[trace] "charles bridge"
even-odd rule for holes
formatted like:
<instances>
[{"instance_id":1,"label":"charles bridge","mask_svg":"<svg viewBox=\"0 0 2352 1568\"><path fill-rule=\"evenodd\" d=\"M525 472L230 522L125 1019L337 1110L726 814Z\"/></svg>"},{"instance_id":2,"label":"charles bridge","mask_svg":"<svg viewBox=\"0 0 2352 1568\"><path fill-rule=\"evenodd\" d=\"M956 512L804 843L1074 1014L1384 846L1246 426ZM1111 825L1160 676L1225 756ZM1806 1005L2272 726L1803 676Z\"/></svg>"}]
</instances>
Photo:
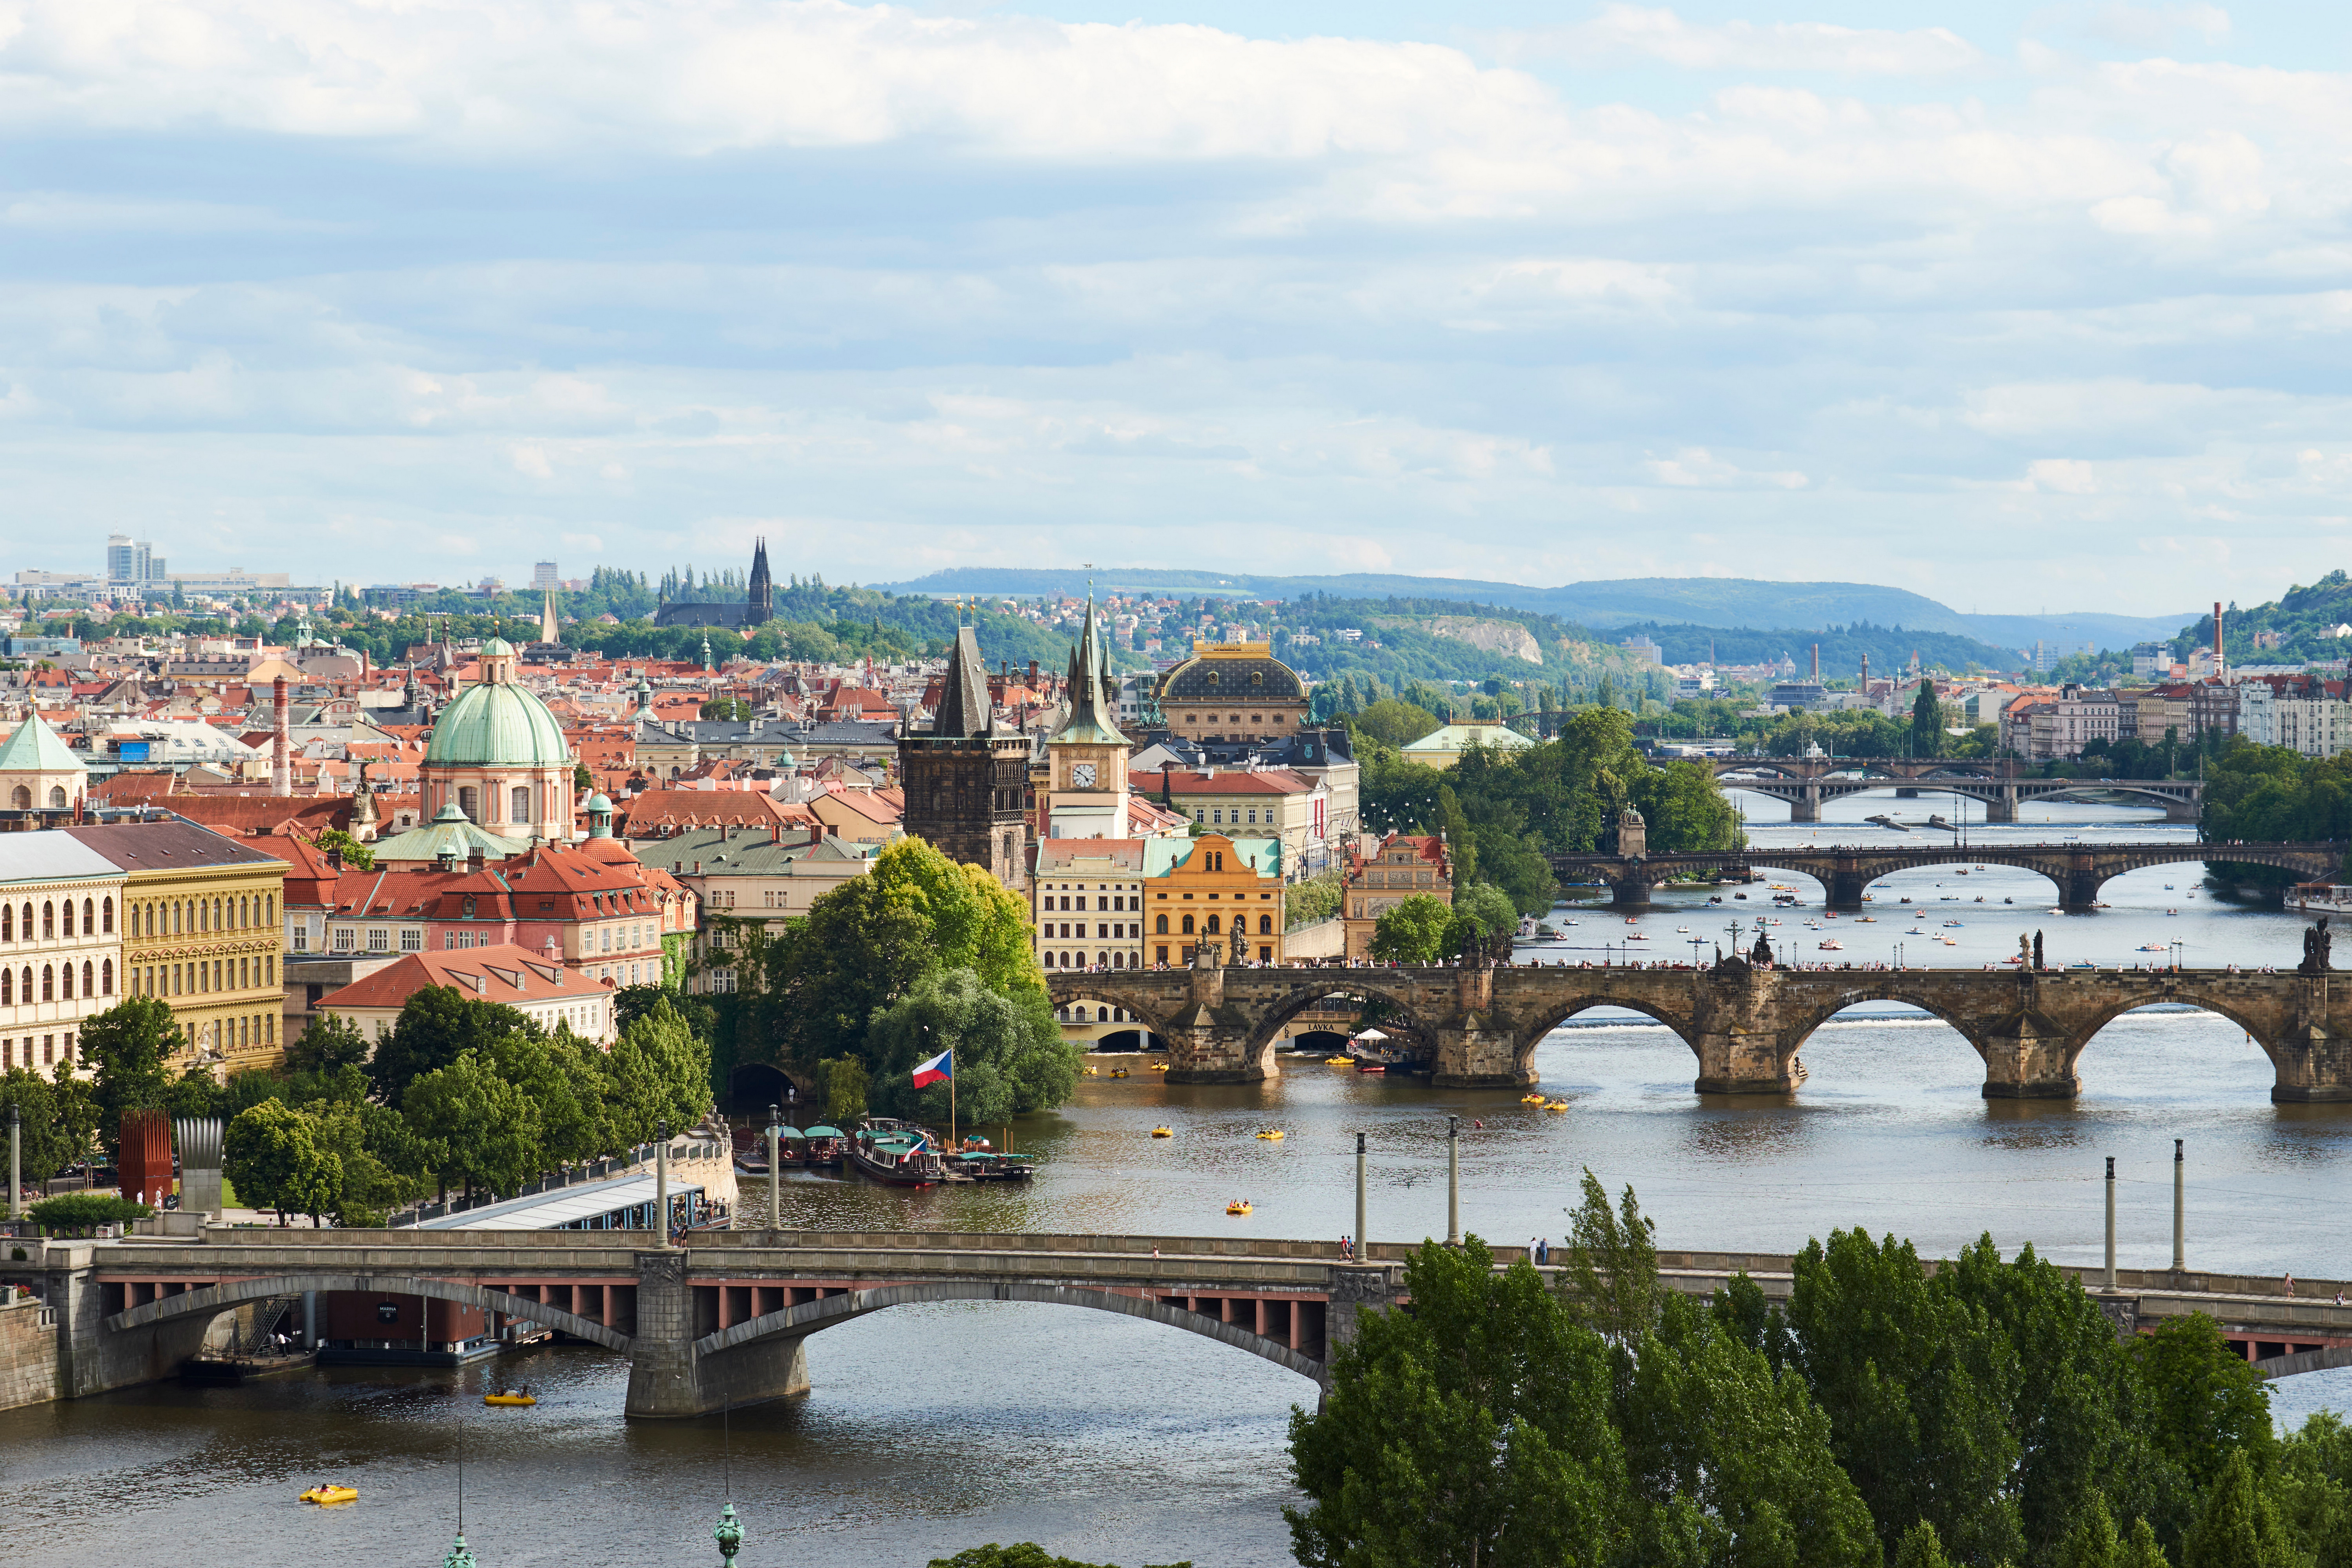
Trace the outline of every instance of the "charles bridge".
<instances>
[{"instance_id":1,"label":"charles bridge","mask_svg":"<svg viewBox=\"0 0 2352 1568\"><path fill-rule=\"evenodd\" d=\"M281 1230L211 1226L194 1237L30 1243L26 1257L0 1264L0 1282L37 1285L54 1336L54 1397L79 1397L173 1376L221 1312L310 1291L428 1298L483 1310L495 1333L525 1323L628 1357L627 1415L639 1417L689 1417L809 1390L806 1340L823 1330L902 1304L976 1300L1052 1304L1113 1312L1205 1336L1325 1384L1333 1351L1353 1338L1360 1314L1404 1303L1403 1245L1374 1244L1350 1256L1330 1242L1214 1238L966 1233L719 1232L667 1248L649 1231ZM2125 1332L2193 1311L2208 1312L2256 1367L2276 1376L2352 1363L2352 1308L2332 1304L2333 1282L2309 1279L2291 1296L2279 1280L2195 1271L2118 1270L2111 1289L2103 1271L2073 1270ZM1745 1271L1775 1300L1788 1296L1793 1259L1782 1255L1661 1251L1661 1276L1675 1289L1705 1295ZM1498 1263L1518 1259L1524 1249L1498 1247Z\"/></svg>"},{"instance_id":2,"label":"charles bridge","mask_svg":"<svg viewBox=\"0 0 2352 1568\"><path fill-rule=\"evenodd\" d=\"M1871 883L1895 871L1959 864L2001 865L2034 870L2054 883L2059 906L2070 913L2092 910L2106 880L2126 872L2167 864L2210 862L2286 869L2310 880L2333 879L2344 868L2346 846L2333 842L2227 843L2170 840L2133 843L1971 844L1963 850L1958 844L1840 846L1819 848L1754 847L1721 852L1664 852L1634 856L1553 854L1547 857L1555 876L1565 882L1607 882L1616 909L1648 908L1654 886L1676 879L1748 881L1759 868L1800 872L1822 883L1830 908L1859 910Z\"/></svg>"},{"instance_id":3,"label":"charles bridge","mask_svg":"<svg viewBox=\"0 0 2352 1568\"><path fill-rule=\"evenodd\" d=\"M2167 821L2194 822L2200 819L2203 784L2196 780L2057 780L2023 777L2014 761L1938 759L1905 760L1822 757L1727 757L1698 758L1730 786L1788 802L1794 823L1818 823L1823 802L1859 794L1893 789L1904 794L1930 789L1983 802L1990 824L2015 824L2021 802L2088 791L2127 795L2140 805L2162 807Z\"/></svg>"},{"instance_id":4,"label":"charles bridge","mask_svg":"<svg viewBox=\"0 0 2352 1568\"><path fill-rule=\"evenodd\" d=\"M1462 966L1223 966L1047 973L1049 995L1056 1009L1099 1004L1120 1009L1166 1040L1171 1083L1244 1083L1275 1076L1275 1045L1287 1021L1328 995L1380 1004L1377 1024L1444 1088L1517 1087L1537 1081L1532 1058L1538 1043L1565 1021L1594 1006L1629 1008L1668 1026L1697 1058L1697 1093L1786 1095L1797 1089L1805 1039L1843 1008L1882 1001L1915 1006L1953 1026L1984 1061L1986 1098L2065 1099L2080 1092L2077 1061L2101 1029L2123 1013L2160 1003L2191 1005L2231 1019L2259 1043L2274 1068L2273 1101L2352 1100L2352 986L2337 991L2328 973L2243 973L2229 970L1985 971L1775 968L1734 958L1708 967Z\"/></svg>"}]
</instances>

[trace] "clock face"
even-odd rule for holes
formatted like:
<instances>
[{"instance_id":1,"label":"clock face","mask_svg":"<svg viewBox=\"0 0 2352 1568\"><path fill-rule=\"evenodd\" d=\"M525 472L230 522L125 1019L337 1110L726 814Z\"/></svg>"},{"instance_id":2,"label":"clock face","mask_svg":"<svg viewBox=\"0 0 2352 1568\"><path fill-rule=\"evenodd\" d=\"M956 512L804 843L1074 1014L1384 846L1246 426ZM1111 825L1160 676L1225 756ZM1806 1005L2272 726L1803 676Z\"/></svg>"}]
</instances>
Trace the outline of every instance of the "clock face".
<instances>
[{"instance_id":1,"label":"clock face","mask_svg":"<svg viewBox=\"0 0 2352 1568\"><path fill-rule=\"evenodd\" d=\"M1073 787L1083 789L1093 788L1096 779L1096 766L1090 763L1079 763L1074 764L1071 771Z\"/></svg>"}]
</instances>

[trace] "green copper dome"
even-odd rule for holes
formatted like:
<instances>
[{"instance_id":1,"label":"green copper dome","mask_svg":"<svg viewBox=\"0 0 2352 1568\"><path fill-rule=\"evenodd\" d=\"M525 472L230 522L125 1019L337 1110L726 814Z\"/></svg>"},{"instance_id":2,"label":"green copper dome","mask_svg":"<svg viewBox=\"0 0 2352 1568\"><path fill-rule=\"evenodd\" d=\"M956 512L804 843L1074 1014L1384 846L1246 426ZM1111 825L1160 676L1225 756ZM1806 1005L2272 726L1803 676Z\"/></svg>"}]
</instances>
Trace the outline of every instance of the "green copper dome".
<instances>
[{"instance_id":1,"label":"green copper dome","mask_svg":"<svg viewBox=\"0 0 2352 1568\"><path fill-rule=\"evenodd\" d=\"M568 764L571 756L561 724L542 700L523 687L499 680L468 686L436 719L425 759L426 765L552 767Z\"/></svg>"}]
</instances>

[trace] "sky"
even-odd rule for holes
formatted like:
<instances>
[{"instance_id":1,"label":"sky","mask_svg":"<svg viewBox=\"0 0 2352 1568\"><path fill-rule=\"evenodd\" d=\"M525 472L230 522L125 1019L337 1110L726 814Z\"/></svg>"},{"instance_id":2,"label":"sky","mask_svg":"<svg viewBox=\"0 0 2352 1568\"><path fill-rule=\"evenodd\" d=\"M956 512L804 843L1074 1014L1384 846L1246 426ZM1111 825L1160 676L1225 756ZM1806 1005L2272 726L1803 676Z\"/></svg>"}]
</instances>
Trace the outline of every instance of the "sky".
<instances>
[{"instance_id":1,"label":"sky","mask_svg":"<svg viewBox=\"0 0 2352 1568\"><path fill-rule=\"evenodd\" d=\"M955 565L1202 564L1282 574L1381 571L1538 583L1691 574L1888 583L1983 612L2182 613L2218 597L2256 603L2352 561L2352 7L1732 0L1697 5L1075 0L892 5L787 0L0 0L0 571L94 569L106 533L152 539L175 569L286 570L299 582L528 581L530 564L741 567L764 536L778 572L887 583Z\"/></svg>"}]
</instances>

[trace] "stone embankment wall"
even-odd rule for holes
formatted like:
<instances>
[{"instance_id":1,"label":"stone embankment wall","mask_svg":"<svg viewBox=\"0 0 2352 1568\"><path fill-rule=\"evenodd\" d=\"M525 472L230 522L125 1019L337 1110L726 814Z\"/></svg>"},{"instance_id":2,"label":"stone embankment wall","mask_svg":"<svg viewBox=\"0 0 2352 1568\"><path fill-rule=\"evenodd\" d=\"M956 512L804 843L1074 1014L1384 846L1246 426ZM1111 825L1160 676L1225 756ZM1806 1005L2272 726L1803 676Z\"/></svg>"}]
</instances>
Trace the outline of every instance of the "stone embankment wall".
<instances>
[{"instance_id":1,"label":"stone embankment wall","mask_svg":"<svg viewBox=\"0 0 2352 1568\"><path fill-rule=\"evenodd\" d=\"M58 1361L55 1316L37 1297L16 1296L14 1288L0 1287L12 1299L0 1302L0 1409L51 1401L58 1397Z\"/></svg>"}]
</instances>

